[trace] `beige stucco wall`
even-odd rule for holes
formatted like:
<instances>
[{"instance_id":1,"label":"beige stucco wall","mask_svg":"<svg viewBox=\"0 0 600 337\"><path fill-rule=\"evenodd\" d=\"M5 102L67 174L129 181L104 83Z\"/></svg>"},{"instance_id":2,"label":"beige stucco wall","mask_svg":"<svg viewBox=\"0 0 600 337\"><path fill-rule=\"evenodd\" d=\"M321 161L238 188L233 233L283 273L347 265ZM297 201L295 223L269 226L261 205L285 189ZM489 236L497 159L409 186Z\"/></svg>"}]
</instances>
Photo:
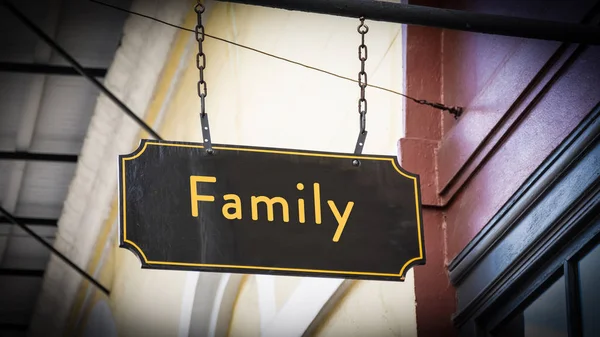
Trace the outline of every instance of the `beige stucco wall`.
<instances>
[{"instance_id":1,"label":"beige stucco wall","mask_svg":"<svg viewBox=\"0 0 600 337\"><path fill-rule=\"evenodd\" d=\"M358 116L357 111L358 85L214 41L208 41L209 59L209 108L213 142L343 152L352 152L358 129ZM229 39L355 79L359 68L357 49L360 38L356 31L358 20L245 6L224 5L216 7L207 25L207 31ZM411 271L405 283L360 281L354 285L316 332L317 336L416 336L413 280ZM366 37L369 53L367 68L369 82L402 92L402 51L401 26L376 22L368 22L370 30ZM396 154L396 144L402 133L402 99L398 96L370 88L367 91L368 107L367 124L369 132L364 153ZM230 336L260 336L260 307L256 283L252 278L246 281L240 292L230 329ZM277 277L275 281L275 297L278 310L283 305L299 282L299 278ZM197 117L185 113L185 109L180 109L187 121L179 127L198 131ZM191 71L188 95L192 95L197 74Z\"/></svg>"},{"instance_id":2,"label":"beige stucco wall","mask_svg":"<svg viewBox=\"0 0 600 337\"><path fill-rule=\"evenodd\" d=\"M208 105L213 141L219 143L344 152L353 151L358 130L357 102L359 91L357 84L207 38L204 47L207 52ZM360 37L356 30L358 20L217 2L206 25L206 32L252 47L355 79L359 71L358 48ZM367 69L369 83L402 91L402 58L400 25L368 22L370 30L366 38L368 49ZM396 154L396 144L400 136L402 100L400 96L367 87L369 136L364 153ZM189 63L191 68L185 74L180 88L170 108L165 128L176 131L178 138L200 140L196 86L198 76L192 54Z\"/></svg>"},{"instance_id":3,"label":"beige stucco wall","mask_svg":"<svg viewBox=\"0 0 600 337\"><path fill-rule=\"evenodd\" d=\"M206 78L208 83L207 109L214 143L247 145L349 153L353 151L358 131L357 103L359 88L357 84L294 65L208 38L203 46L207 56ZM360 68L358 57L359 35L356 30L358 20L217 2L213 4L206 22L206 32L271 53L355 79ZM102 277L109 279L112 287L109 300L119 336L180 336L187 293L185 289L190 275L184 272L141 270L139 260L131 253L112 245L108 250L110 268L102 268ZM321 315L322 321L314 333L318 336L416 336L414 281L410 270L405 282L356 281L330 312ZM165 139L200 142L199 105L196 90L198 72L195 67L195 41L192 34L179 32L156 92L148 114L156 117L158 129ZM367 21L370 29L366 37L368 48L367 70L369 83L403 92L402 45L401 25ZM367 139L364 153L396 155L397 141L402 135L402 97L368 87ZM229 329L229 336L261 336L261 313L256 278L248 275L240 288ZM276 308L280 310L301 281L300 277L275 277L274 288ZM92 303L80 306L84 323ZM107 226L114 233L116 222L115 218L107 220ZM193 27L193 15L189 15L186 26Z\"/></svg>"},{"instance_id":4,"label":"beige stucco wall","mask_svg":"<svg viewBox=\"0 0 600 337\"><path fill-rule=\"evenodd\" d=\"M414 286L413 274L410 270L405 284L380 281L359 281L350 289L348 295L342 299L316 331L314 336L323 337L335 337L342 336L349 337L372 336L400 336L404 337L411 336L417 337L416 324Z\"/></svg>"}]
</instances>

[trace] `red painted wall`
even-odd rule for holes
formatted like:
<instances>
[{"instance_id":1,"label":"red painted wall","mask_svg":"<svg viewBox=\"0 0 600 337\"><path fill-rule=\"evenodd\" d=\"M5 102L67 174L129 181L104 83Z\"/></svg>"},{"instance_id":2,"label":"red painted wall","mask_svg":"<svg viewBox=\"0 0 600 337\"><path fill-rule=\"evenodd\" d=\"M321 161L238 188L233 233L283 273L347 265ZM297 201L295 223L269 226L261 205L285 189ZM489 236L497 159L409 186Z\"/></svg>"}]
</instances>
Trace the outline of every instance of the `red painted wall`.
<instances>
[{"instance_id":1,"label":"red painted wall","mask_svg":"<svg viewBox=\"0 0 600 337\"><path fill-rule=\"evenodd\" d=\"M407 94L414 97L465 107L464 115L457 121L444 113L408 101L406 115L406 137L400 141L401 164L406 168L421 175L427 260L427 266L415 267L418 336L451 336L452 327L451 316L454 312L454 292L448 280L447 265L478 233L526 179L600 100L600 48L586 48L554 42L407 26ZM575 22L594 22L593 14L600 6L596 0L534 0L528 1L463 0L459 1L410 1L414 4L459 9L487 13Z\"/></svg>"}]
</instances>

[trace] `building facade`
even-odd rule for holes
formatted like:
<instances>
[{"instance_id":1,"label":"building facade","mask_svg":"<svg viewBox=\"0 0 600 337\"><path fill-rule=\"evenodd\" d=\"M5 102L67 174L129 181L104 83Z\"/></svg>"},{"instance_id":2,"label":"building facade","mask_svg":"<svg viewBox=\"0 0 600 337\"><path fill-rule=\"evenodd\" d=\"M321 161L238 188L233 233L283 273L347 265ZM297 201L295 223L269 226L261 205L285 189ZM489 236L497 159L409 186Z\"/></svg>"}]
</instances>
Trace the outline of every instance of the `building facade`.
<instances>
[{"instance_id":1,"label":"building facade","mask_svg":"<svg viewBox=\"0 0 600 337\"><path fill-rule=\"evenodd\" d=\"M110 289L110 296L103 295L56 259L50 262L32 328L34 334L47 335L48 331L77 336L581 336L596 336L600 330L593 318L596 308L599 254L598 185L600 173L600 85L600 48L596 47L369 21L367 70L369 83L446 105L464 107L464 113L458 120L443 112L372 87L367 88L369 133L364 154L398 154L402 167L420 175L427 264L410 270L404 282L389 282L147 270L142 270L136 256L118 246L117 155L134 152L141 139L150 137L100 97L60 224L56 245ZM338 152L352 152L358 131L357 84L209 38L203 43L207 59L208 111L214 143ZM197 44L193 34L133 16L126 23L124 38L105 83L166 139L201 142L195 61ZM352 78L361 70L356 51L361 40L356 30L358 20L210 1L204 17L206 33ZM533 1L525 2L469 0L458 1L409 1L413 4L523 17L598 24L600 8L598 1ZM194 27L196 16L188 2L151 3L137 0L131 9L186 27Z\"/></svg>"},{"instance_id":2,"label":"building facade","mask_svg":"<svg viewBox=\"0 0 600 337\"><path fill-rule=\"evenodd\" d=\"M587 285L597 279L598 249L597 191L598 175L598 115L600 68L600 47L407 26L407 93L412 96L438 99L448 105L465 106L465 114L457 120L408 102L406 113L406 135L401 141L402 165L411 171L420 173L424 183L423 194L427 265L415 270L418 336L593 336L599 333L598 324L589 318L597 308L592 302L599 294ZM418 1L417 4L520 17L597 25L599 5L597 1L530 1L526 2L500 1Z\"/></svg>"}]
</instances>

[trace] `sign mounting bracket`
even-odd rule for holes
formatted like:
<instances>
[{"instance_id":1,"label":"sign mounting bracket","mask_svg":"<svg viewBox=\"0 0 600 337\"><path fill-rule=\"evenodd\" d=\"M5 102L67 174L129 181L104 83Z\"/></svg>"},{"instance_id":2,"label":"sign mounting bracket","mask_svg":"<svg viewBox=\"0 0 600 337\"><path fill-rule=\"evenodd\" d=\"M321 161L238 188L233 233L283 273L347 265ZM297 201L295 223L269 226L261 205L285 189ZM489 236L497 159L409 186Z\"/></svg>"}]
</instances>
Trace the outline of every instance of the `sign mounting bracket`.
<instances>
[{"instance_id":1,"label":"sign mounting bracket","mask_svg":"<svg viewBox=\"0 0 600 337\"><path fill-rule=\"evenodd\" d=\"M201 127L202 129L203 143L206 149L206 150L209 154L213 154L214 150L212 149L212 145L209 126L208 115L206 114L202 115L201 113L200 117Z\"/></svg>"},{"instance_id":2,"label":"sign mounting bracket","mask_svg":"<svg viewBox=\"0 0 600 337\"><path fill-rule=\"evenodd\" d=\"M359 155L363 153L362 152L366 138L367 134L367 131L365 130L360 132L359 133L354 151L354 155L355 154ZM357 166L357 163L355 163L355 166Z\"/></svg>"}]
</instances>

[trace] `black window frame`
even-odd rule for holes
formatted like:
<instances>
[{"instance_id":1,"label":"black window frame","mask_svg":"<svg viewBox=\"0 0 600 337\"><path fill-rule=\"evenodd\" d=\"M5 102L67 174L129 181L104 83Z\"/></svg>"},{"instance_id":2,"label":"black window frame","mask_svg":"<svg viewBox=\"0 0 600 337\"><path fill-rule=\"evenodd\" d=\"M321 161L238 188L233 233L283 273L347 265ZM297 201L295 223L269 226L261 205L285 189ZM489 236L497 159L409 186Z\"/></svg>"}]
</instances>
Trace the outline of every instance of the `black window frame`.
<instances>
[{"instance_id":1,"label":"black window frame","mask_svg":"<svg viewBox=\"0 0 600 337\"><path fill-rule=\"evenodd\" d=\"M492 337L492 331L515 315L521 312L560 277L565 274L566 297L569 337L582 337L582 332L577 271L579 260L600 243L600 159L600 101L583 121L539 167L485 227L449 265L450 278L457 291L457 310L452 319L461 337Z\"/></svg>"},{"instance_id":2,"label":"black window frame","mask_svg":"<svg viewBox=\"0 0 600 337\"><path fill-rule=\"evenodd\" d=\"M560 278L565 276L565 292L567 308L566 307L569 337L576 337L583 336L580 298L579 294L578 263L588 253L600 245L600 213L591 219L582 220L584 228L562 248L558 247L551 251L552 256L542 264L540 269L531 270L533 275L519 282L515 282L503 297L499 298L489 309L475 320L477 325L483 336L493 337L496 330L516 315L521 313Z\"/></svg>"}]
</instances>

